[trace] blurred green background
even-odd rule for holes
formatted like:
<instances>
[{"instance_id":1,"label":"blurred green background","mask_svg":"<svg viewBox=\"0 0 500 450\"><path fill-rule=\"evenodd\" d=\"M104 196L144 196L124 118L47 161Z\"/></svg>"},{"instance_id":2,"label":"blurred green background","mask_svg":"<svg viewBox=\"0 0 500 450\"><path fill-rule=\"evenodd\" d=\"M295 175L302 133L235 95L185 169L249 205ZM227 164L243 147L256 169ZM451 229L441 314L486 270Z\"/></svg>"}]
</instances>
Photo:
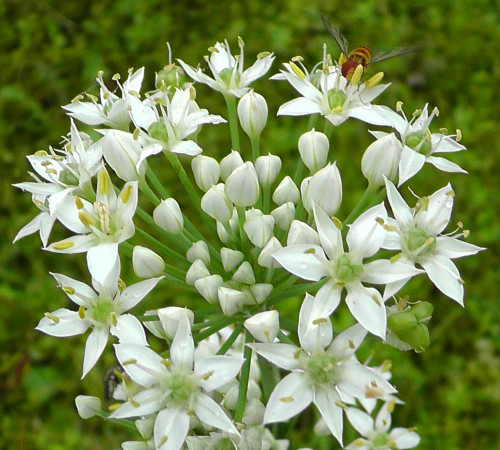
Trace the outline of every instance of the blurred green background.
<instances>
[{"instance_id":1,"label":"blurred green background","mask_svg":"<svg viewBox=\"0 0 500 450\"><path fill-rule=\"evenodd\" d=\"M101 395L103 374L114 361L107 356L86 379L80 381L84 337L60 339L45 336L33 330L44 312L66 306L66 300L47 271L63 272L86 281L84 257L55 257L40 250L38 235L10 245L17 231L36 214L29 197L9 185L27 180L28 164L24 156L60 142L70 123L59 107L93 85L98 70L104 70L106 80L119 71L124 77L128 68L146 66L146 88L153 88L154 73L167 63L166 41L170 42L175 56L195 66L211 45L226 38L236 50L236 36L245 38L247 64L261 51L274 51L277 57L271 72L275 73L281 63L298 54L303 55L309 68L321 58L321 45L326 41L335 57L339 53L321 25L320 12L325 12L348 35L352 46L367 45L384 51L401 45L422 45L417 54L380 63L378 67L393 84L378 102L392 106L403 99L407 115L427 102L441 111L432 128L461 128L468 151L451 157L471 173L467 176L457 174L449 176L456 192L454 222L461 220L471 232L469 241L489 249L479 255L457 262L467 286L465 310L432 289L424 279L413 284L417 298L432 300L436 311L431 323L431 348L423 354L401 353L375 343L377 363L389 357L393 362L393 380L406 404L396 410L395 425L417 426L422 438L421 449L497 449L500 444L500 316L498 241L500 126L499 116L500 72L497 47L500 40L500 10L496 0L350 1L255 0L250 2L104 0L70 1L3 0L0 4L0 150L2 186L1 204L0 305L0 448L31 449L114 449L129 436L124 430L98 419L81 420L74 409L74 397L79 394ZM332 147L343 177L346 201L355 201L364 188L359 171L359 159L371 139L364 124L351 120L332 134ZM296 140L308 120L284 118L272 120L262 139L273 144L266 149L283 157L296 151ZM296 94L283 82L259 82L255 87L266 96L271 113ZM428 167L410 185L422 196L443 186L448 177ZM220 98L200 86L197 101L212 112L225 115ZM207 154L228 153L228 142L215 143L215 135L207 130Z\"/></svg>"}]
</instances>

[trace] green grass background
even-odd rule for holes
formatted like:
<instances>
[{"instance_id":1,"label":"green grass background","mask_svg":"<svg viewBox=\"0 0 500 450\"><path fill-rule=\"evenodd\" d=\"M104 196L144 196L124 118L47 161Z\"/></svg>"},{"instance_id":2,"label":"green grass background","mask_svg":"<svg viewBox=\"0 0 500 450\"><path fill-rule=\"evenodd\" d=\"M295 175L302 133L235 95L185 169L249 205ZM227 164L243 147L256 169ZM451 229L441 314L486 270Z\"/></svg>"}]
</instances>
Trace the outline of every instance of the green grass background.
<instances>
[{"instance_id":1,"label":"green grass background","mask_svg":"<svg viewBox=\"0 0 500 450\"><path fill-rule=\"evenodd\" d=\"M67 305L66 300L48 273L60 271L86 281L84 257L56 257L41 251L37 235L11 245L16 232L36 214L29 197L9 185L27 180L26 155L59 143L70 123L59 107L93 85L97 70L104 70L108 80L116 71L125 76L127 68L146 66L146 88L152 88L153 74L167 63L166 41L170 42L175 56L195 66L210 45L227 38L236 50L236 36L245 38L248 63L259 51L274 51L277 56L272 73L291 57L301 54L310 68L321 56L321 45L327 40L331 53L339 54L320 23L319 12L325 12L343 29L353 45L366 45L383 50L402 45L421 44L419 53L379 64L392 84L379 101L390 106L403 99L408 114L428 102L442 111L432 127L461 128L468 151L453 158L471 173L467 176L456 174L450 177L456 193L454 222L461 220L471 232L469 241L489 249L479 255L457 262L467 286L465 310L431 288L424 278L412 284L415 297L432 301L436 310L430 326L432 345L425 354L400 353L375 343L375 361L393 360L393 379L407 405L397 408L396 425L418 427L422 449L500 449L500 323L498 239L500 127L499 117L500 71L497 46L500 41L500 11L495 0L345 1L260 0L237 2L106 0L70 1L3 0L0 4L0 168L1 172L0 337L0 449L114 449L129 436L122 429L98 419L80 420L72 403L77 394L101 395L101 381L113 358L107 355L86 379L80 380L84 337L60 339L45 336L33 330L44 313ZM366 125L352 120L333 133L331 145L343 177L346 202L352 204L365 189L358 167L363 150L371 141ZM296 152L296 140L308 120L283 118L272 119L264 134L265 150L286 157ZM280 104L296 96L285 83L259 81L255 87L266 96L273 116ZM448 178L428 167L410 185L422 196L442 187ZM214 130L208 128L203 138L207 155L225 154L229 149L229 141L216 142ZM197 100L212 112L225 115L220 98L200 86ZM184 293L158 292L153 300L159 304L182 303ZM173 178L167 167L161 171L167 184Z\"/></svg>"}]
</instances>

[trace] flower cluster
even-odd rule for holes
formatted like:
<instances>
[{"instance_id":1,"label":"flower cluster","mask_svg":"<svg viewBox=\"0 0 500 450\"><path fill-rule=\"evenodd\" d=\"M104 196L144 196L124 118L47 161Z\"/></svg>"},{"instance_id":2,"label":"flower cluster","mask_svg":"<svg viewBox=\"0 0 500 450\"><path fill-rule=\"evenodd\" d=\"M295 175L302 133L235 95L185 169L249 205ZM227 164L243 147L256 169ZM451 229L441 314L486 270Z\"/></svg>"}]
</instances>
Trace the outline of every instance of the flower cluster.
<instances>
[{"instance_id":1,"label":"flower cluster","mask_svg":"<svg viewBox=\"0 0 500 450\"><path fill-rule=\"evenodd\" d=\"M377 339L402 350L424 351L431 343L427 324L432 314L432 303L393 297L414 277L426 277L445 295L463 306L464 283L452 259L477 253L481 248L461 240L469 233L461 228L445 235L452 213L454 192L450 184L416 199L411 208L397 188L416 175L426 161L446 172L466 172L457 165L433 154L465 150L456 137L428 131L437 109L428 115L427 105L408 122L399 104L396 110L372 103L389 85L380 85L381 74L365 81L359 76L345 79L338 64L326 56L309 72L296 58L272 79L286 81L302 95L280 106L278 115L311 115L309 126L298 139L294 174L284 173L279 155L261 154L260 139L269 117L266 100L251 85L268 72L275 56L262 52L250 68L244 69L244 42L239 40L240 54L234 57L227 42L215 44L206 60L212 76L179 60L156 73L156 90L141 93L145 69L130 70L127 79L111 92L98 74L99 95L83 94L64 107L70 117L70 130L61 147L29 155L33 180L15 186L30 193L40 213L16 235L16 240L38 231L45 250L58 253L85 253L91 286L62 274L51 274L76 307L46 313L36 328L51 336L66 337L90 332L84 349L82 377L87 375L100 358L111 335L118 364L113 374L116 382L105 405L96 397L79 396L75 403L83 419L97 414L136 429L139 439L122 443L123 449L288 448L290 436L274 425L317 408L320 418L313 432L330 435L342 446L344 417L361 436L346 448L403 449L416 447L420 439L414 429L390 428L397 390L390 382L389 363L374 367L356 357L358 347ZM330 145L331 131L351 117L387 130L370 132L375 139L360 159L367 187L365 195L345 218L335 216L343 203L343 180ZM201 147L197 140L203 126L215 125L225 133L227 120L197 105L195 83L203 83L224 96L232 147L218 161L215 150ZM179 307L165 303L155 310L147 307L150 292L158 299L171 285L190 294L194 302ZM154 171L163 164L170 165L186 193L178 202ZM344 301L352 317L348 328L335 331L331 319ZM124 263L142 280L127 286L121 275ZM67 229L68 237L49 244L52 227ZM248 136L249 145L240 144L241 130ZM90 135L78 130L78 122L86 125ZM301 306L295 313L290 305L299 300ZM152 337L164 347L150 346Z\"/></svg>"}]
</instances>

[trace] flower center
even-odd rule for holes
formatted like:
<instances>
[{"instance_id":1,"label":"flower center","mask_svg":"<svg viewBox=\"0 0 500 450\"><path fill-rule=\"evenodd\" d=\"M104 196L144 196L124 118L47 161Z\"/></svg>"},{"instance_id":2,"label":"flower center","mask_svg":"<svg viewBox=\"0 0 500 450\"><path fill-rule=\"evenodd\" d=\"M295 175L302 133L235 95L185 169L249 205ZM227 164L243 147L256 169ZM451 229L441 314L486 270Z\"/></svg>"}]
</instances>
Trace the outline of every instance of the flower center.
<instances>
[{"instance_id":1,"label":"flower center","mask_svg":"<svg viewBox=\"0 0 500 450\"><path fill-rule=\"evenodd\" d=\"M167 128L165 124L162 120L158 120L158 121L151 124L148 130L148 132L149 136L157 140L164 142L168 142L168 132Z\"/></svg>"},{"instance_id":2,"label":"flower center","mask_svg":"<svg viewBox=\"0 0 500 450\"><path fill-rule=\"evenodd\" d=\"M78 172L78 168L77 164L73 163L69 163L68 165L67 163L68 168L66 168L59 173L59 181L64 184L67 185L74 186L78 186L79 182L79 180L75 174L74 175L74 171Z\"/></svg>"},{"instance_id":3,"label":"flower center","mask_svg":"<svg viewBox=\"0 0 500 450\"><path fill-rule=\"evenodd\" d=\"M335 273L337 280L346 283L350 281L354 280L358 278L362 275L363 271L363 266L359 265L353 264L348 254L343 254L338 258Z\"/></svg>"},{"instance_id":4,"label":"flower center","mask_svg":"<svg viewBox=\"0 0 500 450\"><path fill-rule=\"evenodd\" d=\"M89 313L91 318L95 321L102 324L111 325L116 321L116 315L114 303L112 299L108 297L99 297L93 307L89 309Z\"/></svg>"},{"instance_id":5,"label":"flower center","mask_svg":"<svg viewBox=\"0 0 500 450\"><path fill-rule=\"evenodd\" d=\"M410 133L405 140L405 144L409 147L422 154L427 155L431 152L432 148L432 144L427 138L426 132L421 130Z\"/></svg>"},{"instance_id":6,"label":"flower center","mask_svg":"<svg viewBox=\"0 0 500 450\"><path fill-rule=\"evenodd\" d=\"M431 253L434 248L436 244L435 239L429 240L429 236L422 230L415 226L407 231L406 236L406 244L408 251L415 254L415 256L420 256Z\"/></svg>"},{"instance_id":7,"label":"flower center","mask_svg":"<svg viewBox=\"0 0 500 450\"><path fill-rule=\"evenodd\" d=\"M99 221L99 228L104 234L108 235L112 235L116 232L116 228L115 224L111 221L109 211L107 205L102 202L97 202L97 200L94 204L94 212L98 215Z\"/></svg>"},{"instance_id":8,"label":"flower center","mask_svg":"<svg viewBox=\"0 0 500 450\"><path fill-rule=\"evenodd\" d=\"M197 388L197 380L192 374L179 370L174 370L167 379L164 384L164 389L170 391L168 398L169 401L177 405L181 405L185 406L189 401L192 395Z\"/></svg>"},{"instance_id":9,"label":"flower center","mask_svg":"<svg viewBox=\"0 0 500 450\"><path fill-rule=\"evenodd\" d=\"M381 432L374 437L371 444L370 449L376 450L378 448L382 446L387 446L387 445L389 441L388 434L385 432Z\"/></svg>"},{"instance_id":10,"label":"flower center","mask_svg":"<svg viewBox=\"0 0 500 450\"><path fill-rule=\"evenodd\" d=\"M330 383L334 381L334 372L337 365L337 361L330 356L326 354L320 355L312 355L307 365L307 371L314 379L320 383Z\"/></svg>"},{"instance_id":11,"label":"flower center","mask_svg":"<svg viewBox=\"0 0 500 450\"><path fill-rule=\"evenodd\" d=\"M236 71L232 68L226 68L222 70L221 70L218 75L227 87L236 86L239 84L240 80L240 74L237 69Z\"/></svg>"},{"instance_id":12,"label":"flower center","mask_svg":"<svg viewBox=\"0 0 500 450\"><path fill-rule=\"evenodd\" d=\"M344 104L347 98L347 96L343 91L333 88L335 89L330 89L327 94L329 108L333 111L338 111Z\"/></svg>"}]
</instances>

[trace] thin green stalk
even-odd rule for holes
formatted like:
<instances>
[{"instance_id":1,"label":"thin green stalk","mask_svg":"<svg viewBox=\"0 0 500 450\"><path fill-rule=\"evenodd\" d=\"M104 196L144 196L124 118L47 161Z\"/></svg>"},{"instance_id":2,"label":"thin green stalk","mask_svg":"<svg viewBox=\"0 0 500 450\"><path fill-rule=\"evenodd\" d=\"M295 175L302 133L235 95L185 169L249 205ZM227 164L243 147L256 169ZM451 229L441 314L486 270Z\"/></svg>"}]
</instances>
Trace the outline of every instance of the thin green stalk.
<instances>
[{"instance_id":1,"label":"thin green stalk","mask_svg":"<svg viewBox=\"0 0 500 450\"><path fill-rule=\"evenodd\" d=\"M116 419L112 421L121 425L136 432L137 432L137 429L133 421L125 419ZM110 414L104 411L104 410L100 410L96 412L96 415L102 418L107 420L108 419Z\"/></svg>"},{"instance_id":2,"label":"thin green stalk","mask_svg":"<svg viewBox=\"0 0 500 450\"><path fill-rule=\"evenodd\" d=\"M251 339L249 333L246 333L245 340L244 357L245 361L244 362L241 370L239 390L238 397L235 410L234 420L237 424L242 421L246 404L248 388L248 383L249 379L251 358L252 354L252 350L247 344L251 342Z\"/></svg>"},{"instance_id":3,"label":"thin green stalk","mask_svg":"<svg viewBox=\"0 0 500 450\"><path fill-rule=\"evenodd\" d=\"M243 329L243 323L239 323L234 330L224 343L217 352L216 354L219 355L225 355L228 350L240 335Z\"/></svg>"},{"instance_id":4,"label":"thin green stalk","mask_svg":"<svg viewBox=\"0 0 500 450\"><path fill-rule=\"evenodd\" d=\"M232 149L238 152L240 152L239 132L238 125L237 109L236 104L236 98L233 96L228 94L224 96L228 111L228 117L231 137Z\"/></svg>"},{"instance_id":5,"label":"thin green stalk","mask_svg":"<svg viewBox=\"0 0 500 450\"><path fill-rule=\"evenodd\" d=\"M304 294L307 292L314 293L327 282L328 279L324 279L319 281L315 282L306 283L296 286L291 287L276 295L272 295L265 301L268 306L274 305L282 300Z\"/></svg>"},{"instance_id":6,"label":"thin green stalk","mask_svg":"<svg viewBox=\"0 0 500 450\"><path fill-rule=\"evenodd\" d=\"M252 150L252 158L254 163L260 155L260 135L256 136L254 136L250 137L251 144Z\"/></svg>"},{"instance_id":7,"label":"thin green stalk","mask_svg":"<svg viewBox=\"0 0 500 450\"><path fill-rule=\"evenodd\" d=\"M234 319L229 318L225 316L216 321L214 319L214 323L209 329L201 331L200 333L196 335L195 339L196 343L197 343L211 336L232 323Z\"/></svg>"}]
</instances>

